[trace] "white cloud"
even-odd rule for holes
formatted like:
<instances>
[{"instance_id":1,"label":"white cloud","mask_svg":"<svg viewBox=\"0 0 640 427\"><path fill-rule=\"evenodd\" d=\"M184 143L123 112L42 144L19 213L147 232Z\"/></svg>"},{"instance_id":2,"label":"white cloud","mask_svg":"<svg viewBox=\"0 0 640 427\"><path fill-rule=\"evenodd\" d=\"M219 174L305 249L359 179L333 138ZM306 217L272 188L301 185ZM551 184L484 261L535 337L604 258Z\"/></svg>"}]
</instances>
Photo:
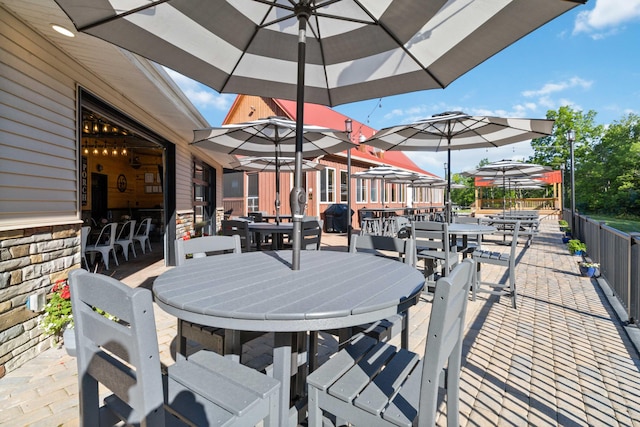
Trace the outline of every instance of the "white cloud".
<instances>
[{"instance_id":1,"label":"white cloud","mask_svg":"<svg viewBox=\"0 0 640 427\"><path fill-rule=\"evenodd\" d=\"M164 68L167 72L185 94L190 101L199 109L204 110L211 108L221 111L228 111L236 95L221 94L201 84L170 69Z\"/></svg>"},{"instance_id":2,"label":"white cloud","mask_svg":"<svg viewBox=\"0 0 640 427\"><path fill-rule=\"evenodd\" d=\"M573 32L575 34L584 33L589 34L594 39L601 39L617 33L624 28L624 24L640 20L640 0L597 0L593 9L581 12L577 15Z\"/></svg>"},{"instance_id":3,"label":"white cloud","mask_svg":"<svg viewBox=\"0 0 640 427\"><path fill-rule=\"evenodd\" d=\"M526 97L533 97L538 96L542 97L554 93L577 87L584 89L588 89L593 85L593 81L586 80L576 76L564 81L558 82L554 82L546 83L542 88L534 90L527 90L522 92L522 95Z\"/></svg>"}]
</instances>

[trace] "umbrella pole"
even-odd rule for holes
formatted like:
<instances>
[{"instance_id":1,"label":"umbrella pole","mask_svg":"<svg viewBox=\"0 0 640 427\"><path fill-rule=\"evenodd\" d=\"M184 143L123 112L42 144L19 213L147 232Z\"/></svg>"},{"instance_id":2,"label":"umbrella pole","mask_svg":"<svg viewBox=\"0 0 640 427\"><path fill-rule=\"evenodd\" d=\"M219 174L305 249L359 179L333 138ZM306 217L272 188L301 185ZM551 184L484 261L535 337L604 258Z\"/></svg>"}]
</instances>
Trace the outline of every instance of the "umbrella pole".
<instances>
[{"instance_id":1,"label":"umbrella pole","mask_svg":"<svg viewBox=\"0 0 640 427\"><path fill-rule=\"evenodd\" d=\"M295 160L294 187L290 194L290 202L293 224L293 239L292 270L300 270L300 255L302 232L301 226L306 202L306 195L305 190L301 187L302 179L302 153L303 141L304 107L305 73L306 49L306 30L307 20L310 15L310 9L308 0L305 0L296 6L296 11L299 27L297 77L296 114L296 143ZM281 419L286 419L285 414L280 414Z\"/></svg>"},{"instance_id":2,"label":"umbrella pole","mask_svg":"<svg viewBox=\"0 0 640 427\"><path fill-rule=\"evenodd\" d=\"M452 221L451 191L451 150L449 147L447 151L448 156L447 181L447 197L446 206L445 219L447 223L451 223Z\"/></svg>"},{"instance_id":3,"label":"umbrella pole","mask_svg":"<svg viewBox=\"0 0 640 427\"><path fill-rule=\"evenodd\" d=\"M279 218L280 210L280 169L278 153L278 147L276 147L275 154L275 158L276 166L275 164L276 182L275 207L276 218L275 219L276 224L280 224L280 216Z\"/></svg>"}]
</instances>

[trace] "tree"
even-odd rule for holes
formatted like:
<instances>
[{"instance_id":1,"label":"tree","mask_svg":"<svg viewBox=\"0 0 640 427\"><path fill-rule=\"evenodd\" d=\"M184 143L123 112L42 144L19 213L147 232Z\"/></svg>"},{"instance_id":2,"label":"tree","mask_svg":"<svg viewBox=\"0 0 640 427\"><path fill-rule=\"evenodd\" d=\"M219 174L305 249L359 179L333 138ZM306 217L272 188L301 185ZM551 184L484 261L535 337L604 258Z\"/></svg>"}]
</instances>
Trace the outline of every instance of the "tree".
<instances>
[{"instance_id":1,"label":"tree","mask_svg":"<svg viewBox=\"0 0 640 427\"><path fill-rule=\"evenodd\" d=\"M548 110L545 118L555 120L553 131L552 135L532 140L531 144L535 154L529 158L529 162L550 166L554 169L564 169L564 181L566 189L570 188L570 144L567 138L567 132L572 129L575 133L574 152L574 166L576 205L577 211L585 211L591 206L594 195L591 180L595 171L591 165L592 153L594 147L599 144L603 134L604 126L595 124L596 111L591 110L585 113L581 111L575 110L568 106L563 106L556 111ZM564 198L568 203L570 199L567 191Z\"/></svg>"},{"instance_id":2,"label":"tree","mask_svg":"<svg viewBox=\"0 0 640 427\"><path fill-rule=\"evenodd\" d=\"M592 154L584 165L586 182L580 184L583 189L584 187L586 206L589 211L601 213L611 213L636 216L640 215L640 116L636 114L630 114L608 126L600 142L593 147Z\"/></svg>"}]
</instances>

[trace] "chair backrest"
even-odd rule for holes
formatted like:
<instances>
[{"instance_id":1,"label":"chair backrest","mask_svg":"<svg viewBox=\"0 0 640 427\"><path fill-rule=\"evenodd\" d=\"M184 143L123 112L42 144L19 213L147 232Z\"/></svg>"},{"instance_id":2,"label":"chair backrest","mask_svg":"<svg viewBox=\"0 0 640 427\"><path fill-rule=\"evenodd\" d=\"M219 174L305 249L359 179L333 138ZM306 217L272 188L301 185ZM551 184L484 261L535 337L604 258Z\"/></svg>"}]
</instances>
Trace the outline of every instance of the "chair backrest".
<instances>
[{"instance_id":1,"label":"chair backrest","mask_svg":"<svg viewBox=\"0 0 640 427\"><path fill-rule=\"evenodd\" d=\"M448 253L450 249L450 245L448 231L448 225L446 222L428 221L417 221L412 224L412 236L415 242L417 248L422 249L435 250L444 251Z\"/></svg>"},{"instance_id":2,"label":"chair backrest","mask_svg":"<svg viewBox=\"0 0 640 427\"><path fill-rule=\"evenodd\" d=\"M221 224L221 230L222 234L226 236L239 235L241 240L241 246L243 251L249 251L251 247L251 233L249 229L249 223L244 220L223 220Z\"/></svg>"},{"instance_id":3,"label":"chair backrest","mask_svg":"<svg viewBox=\"0 0 640 427\"><path fill-rule=\"evenodd\" d=\"M185 240L179 239L175 241L176 253L176 265L182 265L192 259L200 258L221 253L241 253L241 243L239 234L231 236L206 236ZM191 254L191 258L186 257Z\"/></svg>"},{"instance_id":4,"label":"chair backrest","mask_svg":"<svg viewBox=\"0 0 640 427\"><path fill-rule=\"evenodd\" d=\"M121 227L116 239L117 241L121 241L125 240L132 241L135 232L135 228L136 220L130 220L126 222Z\"/></svg>"},{"instance_id":5,"label":"chair backrest","mask_svg":"<svg viewBox=\"0 0 640 427\"><path fill-rule=\"evenodd\" d=\"M139 225L135 235L140 236L146 236L148 237L150 231L150 227L152 218L148 217L148 218L143 219Z\"/></svg>"},{"instance_id":6,"label":"chair backrest","mask_svg":"<svg viewBox=\"0 0 640 427\"><path fill-rule=\"evenodd\" d=\"M113 246L116 239L117 223L109 223L103 227L95 244L95 246ZM102 243L103 237L106 239L105 243Z\"/></svg>"},{"instance_id":7,"label":"chair backrest","mask_svg":"<svg viewBox=\"0 0 640 427\"><path fill-rule=\"evenodd\" d=\"M91 227L89 226L83 226L81 229L81 255L84 256L84 252L85 252L88 240L88 237L90 233Z\"/></svg>"},{"instance_id":8,"label":"chair backrest","mask_svg":"<svg viewBox=\"0 0 640 427\"><path fill-rule=\"evenodd\" d=\"M123 402L133 409L128 415L127 424L137 424L151 426L164 426L163 391L157 337L151 293L147 288L131 288L110 277L77 269L70 272L69 279L76 341L81 425L101 425L100 416L106 416L109 411L100 411L100 396L97 384L102 384L115 395L108 398ZM95 307L117 318L113 321L98 313Z\"/></svg>"},{"instance_id":9,"label":"chair backrest","mask_svg":"<svg viewBox=\"0 0 640 427\"><path fill-rule=\"evenodd\" d=\"M474 261L466 258L462 263L458 264L448 276L440 278L436 283L435 293L430 316L422 370L422 382L420 390L419 421L419 426L431 426L436 425L437 400L440 374L446 365L449 372L449 377L458 377L461 364L461 358L464 327L468 297L473 275ZM460 387L456 380L454 384L448 383L447 400L459 393L449 387ZM458 423L447 423L451 426ZM457 418L457 413L451 415Z\"/></svg>"},{"instance_id":10,"label":"chair backrest","mask_svg":"<svg viewBox=\"0 0 640 427\"><path fill-rule=\"evenodd\" d=\"M304 219L301 226L302 230L301 235L302 233L301 249L306 250L320 250L321 244L322 229L323 227L322 221L314 218L309 219Z\"/></svg>"},{"instance_id":11,"label":"chair backrest","mask_svg":"<svg viewBox=\"0 0 640 427\"><path fill-rule=\"evenodd\" d=\"M365 235L352 235L349 250L351 252L365 252L374 254L380 256L397 259L412 266L415 266L415 247L412 239L404 239L388 236L383 236L367 234ZM389 255L379 251L393 252L392 256Z\"/></svg>"},{"instance_id":12,"label":"chair backrest","mask_svg":"<svg viewBox=\"0 0 640 427\"><path fill-rule=\"evenodd\" d=\"M254 212L249 212L247 216L253 219L254 222L262 222L264 221L263 214L262 212L256 211Z\"/></svg>"},{"instance_id":13,"label":"chair backrest","mask_svg":"<svg viewBox=\"0 0 640 427\"><path fill-rule=\"evenodd\" d=\"M453 219L455 223L474 224L479 224L480 222L480 217L462 216L457 216Z\"/></svg>"}]
</instances>

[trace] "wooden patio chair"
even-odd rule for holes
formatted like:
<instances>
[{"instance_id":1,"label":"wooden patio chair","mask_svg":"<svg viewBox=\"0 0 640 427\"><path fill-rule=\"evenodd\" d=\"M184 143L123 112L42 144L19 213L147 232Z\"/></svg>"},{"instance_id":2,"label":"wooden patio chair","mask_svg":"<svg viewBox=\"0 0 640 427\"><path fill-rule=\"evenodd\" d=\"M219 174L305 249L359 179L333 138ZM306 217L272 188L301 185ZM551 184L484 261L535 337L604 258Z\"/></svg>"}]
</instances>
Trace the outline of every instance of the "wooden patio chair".
<instances>
[{"instance_id":1,"label":"wooden patio chair","mask_svg":"<svg viewBox=\"0 0 640 427\"><path fill-rule=\"evenodd\" d=\"M178 318L177 329L177 339L176 352L187 357L187 341L191 340L210 350L222 355L233 354L241 355L243 344L265 334L261 332L245 331L235 331L207 326L183 320ZM206 236L184 240L180 239L175 241L176 255L176 265L183 265L195 259L227 253L241 254L241 240L239 234L230 236ZM239 337L239 348L234 348L232 344L237 342Z\"/></svg>"},{"instance_id":2,"label":"wooden patio chair","mask_svg":"<svg viewBox=\"0 0 640 427\"><path fill-rule=\"evenodd\" d=\"M336 417L336 425L347 423L365 426L412 426L431 427L436 425L439 386L445 388L447 407L447 423L449 427L459 426L459 389L463 335L468 295L473 276L474 261L467 259L454 268L449 276L440 278L436 283L435 297L428 328L424 356L421 360L418 354L363 336L353 342L308 376L309 394L309 427L323 426L323 411Z\"/></svg>"},{"instance_id":3,"label":"wooden patio chair","mask_svg":"<svg viewBox=\"0 0 640 427\"><path fill-rule=\"evenodd\" d=\"M395 259L415 267L415 249L413 240L387 236L365 235L353 235L351 239L349 251L352 253L359 252L369 253L378 256ZM408 312L404 312L393 316L370 324L357 326L353 329L353 333L363 333L379 341L388 341L401 332L401 346L405 349L409 347Z\"/></svg>"},{"instance_id":4,"label":"wooden patio chair","mask_svg":"<svg viewBox=\"0 0 640 427\"><path fill-rule=\"evenodd\" d=\"M517 308L517 291L515 274L516 260L516 251L518 240L518 235L520 228L520 221L499 220L506 229L510 230L512 240L510 246L510 250L509 254L484 250L475 250L472 255L473 260L477 262L480 267L482 263L501 266L507 268L508 278L507 282L501 283L485 282L481 280L480 271L476 271L474 279L472 298L475 301L477 293L481 292L511 297L513 308Z\"/></svg>"},{"instance_id":5,"label":"wooden patio chair","mask_svg":"<svg viewBox=\"0 0 640 427\"><path fill-rule=\"evenodd\" d=\"M265 425L278 426L277 405L280 383L272 378L209 351L201 351L188 359L180 358L162 374L151 292L144 288L131 288L112 278L78 269L71 272L69 276L77 353L80 417L80 426L105 426L128 425L147 426L184 425L214 425L253 426L264 420ZM118 318L110 320L97 312L96 307ZM103 386L112 393L100 404L100 396L104 391Z\"/></svg>"}]
</instances>

